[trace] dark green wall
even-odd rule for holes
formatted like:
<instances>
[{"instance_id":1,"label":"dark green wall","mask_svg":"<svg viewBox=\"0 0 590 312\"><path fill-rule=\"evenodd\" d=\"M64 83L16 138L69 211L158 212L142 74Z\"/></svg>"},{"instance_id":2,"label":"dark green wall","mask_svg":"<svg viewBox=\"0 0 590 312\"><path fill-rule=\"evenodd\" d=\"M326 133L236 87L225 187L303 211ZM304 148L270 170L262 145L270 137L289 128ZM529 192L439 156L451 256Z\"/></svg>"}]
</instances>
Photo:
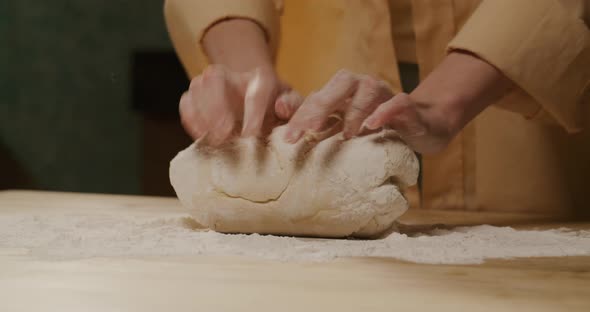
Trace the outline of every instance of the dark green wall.
<instances>
[{"instance_id":1,"label":"dark green wall","mask_svg":"<svg viewBox=\"0 0 590 312\"><path fill-rule=\"evenodd\" d=\"M0 152L14 159L37 188L55 190L120 193L139 193L140 147L140 114L131 109L130 82L131 51L171 49L162 17L162 1L154 0L107 1L89 0L2 0L0 7Z\"/></svg>"}]
</instances>

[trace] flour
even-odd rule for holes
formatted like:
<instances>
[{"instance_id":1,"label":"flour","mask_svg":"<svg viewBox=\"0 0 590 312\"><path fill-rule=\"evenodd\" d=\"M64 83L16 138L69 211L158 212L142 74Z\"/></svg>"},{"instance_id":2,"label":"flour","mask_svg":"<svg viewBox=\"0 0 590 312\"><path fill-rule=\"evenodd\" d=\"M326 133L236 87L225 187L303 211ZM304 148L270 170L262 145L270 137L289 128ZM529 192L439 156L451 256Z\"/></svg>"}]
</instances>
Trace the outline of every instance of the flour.
<instances>
[{"instance_id":1,"label":"flour","mask_svg":"<svg viewBox=\"0 0 590 312\"><path fill-rule=\"evenodd\" d=\"M256 235L231 235L194 229L189 218L181 215L166 217L109 215L99 214L90 216L69 214L65 215L10 215L0 217L0 250L24 250L32 256L44 259L61 260L95 257L129 257L223 255L232 255L283 261L329 261L339 257L385 257L420 263L447 264L459 264L482 263L485 259L498 258L566 256L590 256L590 231L569 231L565 229L540 231L534 230L520 231L507 227L481 226L456 228L452 230L437 230L411 235L393 233L383 239L377 240L313 239Z\"/></svg>"}]
</instances>

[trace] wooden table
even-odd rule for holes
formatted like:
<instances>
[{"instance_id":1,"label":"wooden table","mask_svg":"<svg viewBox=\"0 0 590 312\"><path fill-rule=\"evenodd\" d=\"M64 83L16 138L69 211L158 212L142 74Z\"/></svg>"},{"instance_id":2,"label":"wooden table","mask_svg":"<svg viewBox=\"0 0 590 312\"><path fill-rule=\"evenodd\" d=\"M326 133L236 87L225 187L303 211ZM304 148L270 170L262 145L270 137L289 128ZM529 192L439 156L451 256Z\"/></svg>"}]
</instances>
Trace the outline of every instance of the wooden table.
<instances>
[{"instance_id":1,"label":"wooden table","mask_svg":"<svg viewBox=\"0 0 590 312\"><path fill-rule=\"evenodd\" d=\"M386 259L362 258L342 259L327 263L282 263L233 257L131 258L98 258L81 260L53 261L34 259L20 252L0 248L0 311L590 311L590 257L536 258L487 262L481 265L430 265L407 263ZM150 197L18 191L0 191L0 215L28 212L38 214L81 213L101 210L128 215L139 214L163 215L183 212L176 199ZM416 211L406 214L402 220L404 231L420 230L438 224L448 225L485 223L510 224L544 223L549 228L565 224L548 224L544 218L533 219L522 215L433 212ZM577 228L590 228L589 223L571 225Z\"/></svg>"}]
</instances>

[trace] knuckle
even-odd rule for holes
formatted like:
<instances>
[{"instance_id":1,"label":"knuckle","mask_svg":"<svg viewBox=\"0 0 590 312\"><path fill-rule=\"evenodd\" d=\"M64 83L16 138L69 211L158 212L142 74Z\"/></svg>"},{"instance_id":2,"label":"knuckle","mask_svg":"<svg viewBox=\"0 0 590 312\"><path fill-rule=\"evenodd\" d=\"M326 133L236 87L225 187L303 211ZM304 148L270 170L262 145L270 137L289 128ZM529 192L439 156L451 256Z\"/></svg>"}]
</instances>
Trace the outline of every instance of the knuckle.
<instances>
[{"instance_id":1,"label":"knuckle","mask_svg":"<svg viewBox=\"0 0 590 312\"><path fill-rule=\"evenodd\" d=\"M384 81L368 76L364 76L359 83L359 93L361 93L363 97L366 101L370 101L372 103L365 103L370 106L374 101L382 102L387 100L393 96L393 94L386 83Z\"/></svg>"},{"instance_id":2,"label":"knuckle","mask_svg":"<svg viewBox=\"0 0 590 312\"><path fill-rule=\"evenodd\" d=\"M309 108L325 108L329 103L327 98L324 93L320 92L314 92L308 97L307 102L305 106Z\"/></svg>"},{"instance_id":3,"label":"knuckle","mask_svg":"<svg viewBox=\"0 0 590 312\"><path fill-rule=\"evenodd\" d=\"M197 125L198 123L198 116L193 112L192 111L180 110L180 118L182 123L186 125Z\"/></svg>"},{"instance_id":4,"label":"knuckle","mask_svg":"<svg viewBox=\"0 0 590 312\"><path fill-rule=\"evenodd\" d=\"M377 79L371 76L367 75L363 75L359 82L359 87L368 89L377 90L380 86L380 81Z\"/></svg>"},{"instance_id":5,"label":"knuckle","mask_svg":"<svg viewBox=\"0 0 590 312\"><path fill-rule=\"evenodd\" d=\"M382 84L383 82L373 77L369 76L364 76L359 83L359 89L366 94L368 98L375 99L378 97L383 94Z\"/></svg>"},{"instance_id":6,"label":"knuckle","mask_svg":"<svg viewBox=\"0 0 590 312\"><path fill-rule=\"evenodd\" d=\"M291 110L294 110L301 106L303 99L299 94L294 93L290 93L290 94L284 96L281 100L284 101L285 106Z\"/></svg>"},{"instance_id":7,"label":"knuckle","mask_svg":"<svg viewBox=\"0 0 590 312\"><path fill-rule=\"evenodd\" d=\"M347 80L352 79L354 78L354 74L350 71L346 69L339 69L334 76L335 79L338 80Z\"/></svg>"},{"instance_id":8,"label":"knuckle","mask_svg":"<svg viewBox=\"0 0 590 312\"><path fill-rule=\"evenodd\" d=\"M202 79L202 75L201 75L194 77L191 81L189 87L189 89L193 89L198 87L201 83Z\"/></svg>"},{"instance_id":9,"label":"knuckle","mask_svg":"<svg viewBox=\"0 0 590 312\"><path fill-rule=\"evenodd\" d=\"M392 93L391 89L388 83L382 80L378 80L378 88L386 91L390 93Z\"/></svg>"},{"instance_id":10,"label":"knuckle","mask_svg":"<svg viewBox=\"0 0 590 312\"><path fill-rule=\"evenodd\" d=\"M191 110L191 98L187 95L183 95L180 100L178 108L181 115L187 115Z\"/></svg>"},{"instance_id":11,"label":"knuckle","mask_svg":"<svg viewBox=\"0 0 590 312\"><path fill-rule=\"evenodd\" d=\"M351 124L355 124L361 117L359 113L353 111L345 115L344 118L345 124L349 125Z\"/></svg>"},{"instance_id":12,"label":"knuckle","mask_svg":"<svg viewBox=\"0 0 590 312\"><path fill-rule=\"evenodd\" d=\"M378 97L380 101L386 101L390 99L395 95L394 93L386 83L382 82L381 83L378 89L377 88L379 96Z\"/></svg>"},{"instance_id":13,"label":"knuckle","mask_svg":"<svg viewBox=\"0 0 590 312\"><path fill-rule=\"evenodd\" d=\"M213 79L223 79L225 76L225 71L221 66L217 65L209 65L203 72L202 77L203 75L203 80L206 81Z\"/></svg>"},{"instance_id":14,"label":"knuckle","mask_svg":"<svg viewBox=\"0 0 590 312\"><path fill-rule=\"evenodd\" d=\"M352 106L346 113L344 117L346 121L353 121L366 118L368 116L373 113L374 109L370 107L356 107Z\"/></svg>"},{"instance_id":15,"label":"knuckle","mask_svg":"<svg viewBox=\"0 0 590 312\"><path fill-rule=\"evenodd\" d=\"M330 82L332 85L337 84L348 83L353 82L353 81L358 79L357 75L346 69L340 69L335 74Z\"/></svg>"}]
</instances>

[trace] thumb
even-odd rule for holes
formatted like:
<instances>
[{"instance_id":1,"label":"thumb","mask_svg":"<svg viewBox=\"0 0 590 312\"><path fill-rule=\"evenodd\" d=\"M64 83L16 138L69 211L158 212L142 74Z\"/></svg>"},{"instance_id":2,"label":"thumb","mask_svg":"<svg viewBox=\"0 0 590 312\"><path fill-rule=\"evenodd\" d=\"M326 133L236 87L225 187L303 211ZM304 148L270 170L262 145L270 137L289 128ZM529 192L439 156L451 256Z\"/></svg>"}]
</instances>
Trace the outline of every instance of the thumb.
<instances>
[{"instance_id":1,"label":"thumb","mask_svg":"<svg viewBox=\"0 0 590 312\"><path fill-rule=\"evenodd\" d=\"M415 102L406 93L400 93L378 107L372 115L367 118L365 125L367 129L374 130L385 126L395 130L408 144L413 145L415 139L425 136L428 132L426 125L417 111Z\"/></svg>"},{"instance_id":2,"label":"thumb","mask_svg":"<svg viewBox=\"0 0 590 312\"><path fill-rule=\"evenodd\" d=\"M370 130L374 130L382 127L386 125L390 124L400 118L410 110L412 105L412 101L407 93L399 93L387 101L378 106L372 114L367 117L363 125L366 128Z\"/></svg>"}]
</instances>

